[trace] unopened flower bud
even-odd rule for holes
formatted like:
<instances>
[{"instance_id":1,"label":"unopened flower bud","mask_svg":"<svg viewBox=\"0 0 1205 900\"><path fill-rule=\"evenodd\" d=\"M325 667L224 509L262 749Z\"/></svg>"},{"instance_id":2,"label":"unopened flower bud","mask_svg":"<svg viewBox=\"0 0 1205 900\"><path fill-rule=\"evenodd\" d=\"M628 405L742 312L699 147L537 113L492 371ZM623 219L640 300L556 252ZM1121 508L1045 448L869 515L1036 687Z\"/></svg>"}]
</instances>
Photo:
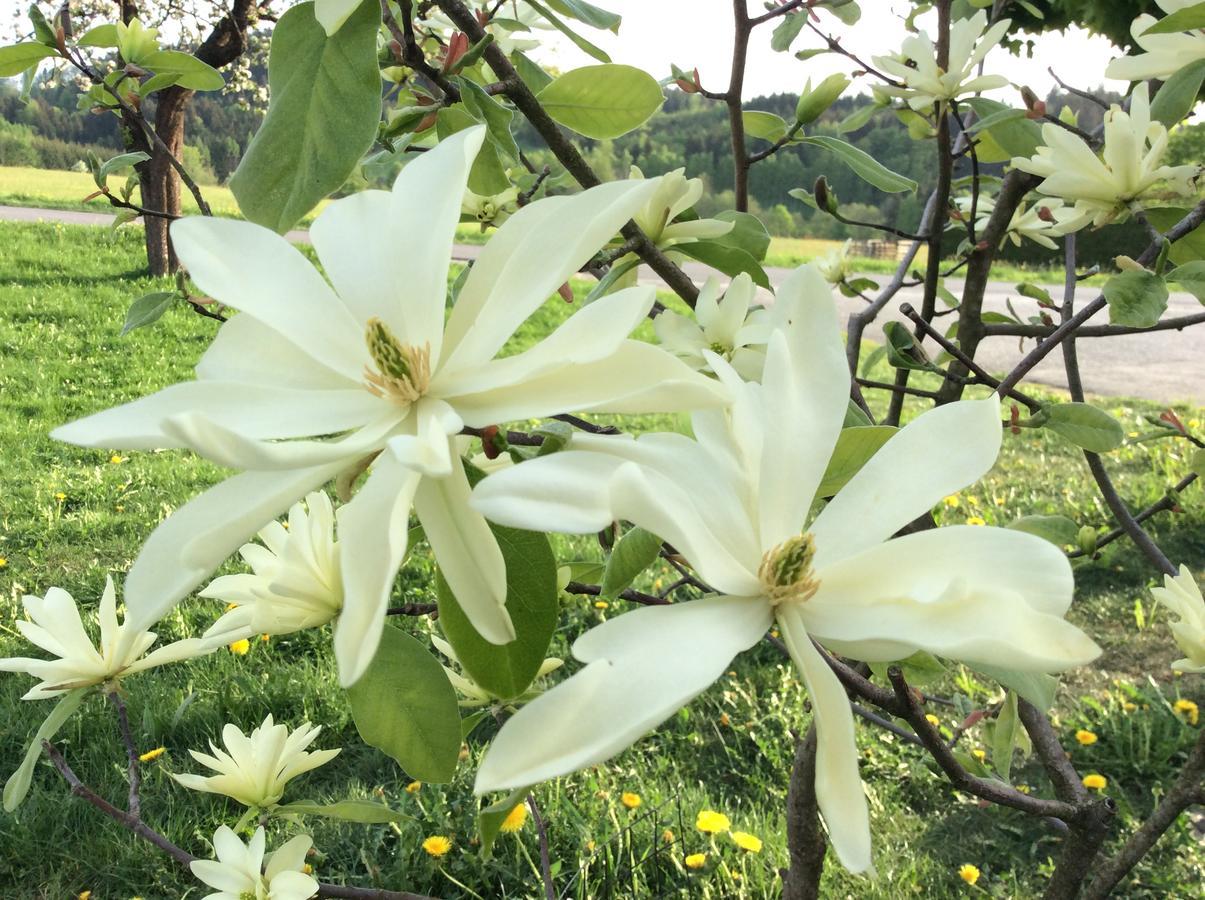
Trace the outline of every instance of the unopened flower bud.
<instances>
[{"instance_id":1,"label":"unopened flower bud","mask_svg":"<svg viewBox=\"0 0 1205 900\"><path fill-rule=\"evenodd\" d=\"M814 198L819 208L823 211L830 213L836 213L838 206L837 199L829 187L827 180L824 176L820 176L814 184L813 193Z\"/></svg>"},{"instance_id":2,"label":"unopened flower bud","mask_svg":"<svg viewBox=\"0 0 1205 900\"><path fill-rule=\"evenodd\" d=\"M1131 257L1124 255L1120 255L1114 258L1114 263L1120 271L1145 271L1144 267Z\"/></svg>"}]
</instances>

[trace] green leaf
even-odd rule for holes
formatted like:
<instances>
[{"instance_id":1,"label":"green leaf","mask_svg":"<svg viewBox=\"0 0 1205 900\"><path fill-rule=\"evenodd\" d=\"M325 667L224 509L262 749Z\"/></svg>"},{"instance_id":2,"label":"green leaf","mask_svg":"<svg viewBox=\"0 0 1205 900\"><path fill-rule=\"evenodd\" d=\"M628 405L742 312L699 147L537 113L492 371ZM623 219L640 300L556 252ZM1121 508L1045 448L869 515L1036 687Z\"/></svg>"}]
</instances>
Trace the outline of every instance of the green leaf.
<instances>
[{"instance_id":1,"label":"green leaf","mask_svg":"<svg viewBox=\"0 0 1205 900\"><path fill-rule=\"evenodd\" d=\"M56 33L35 2L30 4L28 13L36 40L50 47L57 47L57 38Z\"/></svg>"},{"instance_id":2,"label":"green leaf","mask_svg":"<svg viewBox=\"0 0 1205 900\"><path fill-rule=\"evenodd\" d=\"M174 291L162 291L146 294L133 301L127 312L120 334L122 337L135 329L149 325L161 318L163 314L175 304L179 298L179 294Z\"/></svg>"},{"instance_id":3,"label":"green leaf","mask_svg":"<svg viewBox=\"0 0 1205 900\"><path fill-rule=\"evenodd\" d=\"M272 815L313 815L364 824L378 824L401 821L411 821L413 817L393 809L387 805L367 800L343 800L328 805L309 800L301 800L276 807L271 811Z\"/></svg>"},{"instance_id":4,"label":"green leaf","mask_svg":"<svg viewBox=\"0 0 1205 900\"><path fill-rule=\"evenodd\" d=\"M1038 301L1047 305L1053 305L1054 302L1048 290L1042 286L1035 284L1026 282L1015 285L1017 290L1021 295Z\"/></svg>"},{"instance_id":5,"label":"green leaf","mask_svg":"<svg viewBox=\"0 0 1205 900\"><path fill-rule=\"evenodd\" d=\"M485 196L495 195L508 189L511 185L505 166L494 143L487 140L482 146L476 157L470 170L467 186L472 192ZM452 134L478 124L477 120L461 105L442 109L437 114L436 131L441 142Z\"/></svg>"},{"instance_id":6,"label":"green leaf","mask_svg":"<svg viewBox=\"0 0 1205 900\"><path fill-rule=\"evenodd\" d=\"M461 723L461 731L462 741L467 739L479 724L488 716L490 711L487 709L482 709L462 718Z\"/></svg>"},{"instance_id":7,"label":"green leaf","mask_svg":"<svg viewBox=\"0 0 1205 900\"><path fill-rule=\"evenodd\" d=\"M602 598L613 599L630 586L634 579L658 559L662 542L661 538L639 527L633 527L623 535L615 545L607 560L602 581Z\"/></svg>"},{"instance_id":8,"label":"green leaf","mask_svg":"<svg viewBox=\"0 0 1205 900\"><path fill-rule=\"evenodd\" d=\"M0 48L0 78L18 75L34 67L43 59L58 55L57 50L38 42L24 42L14 45Z\"/></svg>"},{"instance_id":9,"label":"green leaf","mask_svg":"<svg viewBox=\"0 0 1205 900\"><path fill-rule=\"evenodd\" d=\"M1096 453L1106 453L1121 445L1124 439L1124 430L1119 422L1103 410L1086 403L1072 402L1045 406L1042 411L1047 417L1043 425L1081 448Z\"/></svg>"},{"instance_id":10,"label":"green leaf","mask_svg":"<svg viewBox=\"0 0 1205 900\"><path fill-rule=\"evenodd\" d=\"M936 368L916 342L912 334L901 322L884 322L883 331L887 340L886 349L888 362L894 367L915 370L934 371Z\"/></svg>"},{"instance_id":11,"label":"green leaf","mask_svg":"<svg viewBox=\"0 0 1205 900\"><path fill-rule=\"evenodd\" d=\"M468 677L484 689L499 698L508 699L520 696L534 680L545 658L556 624L558 608L557 565L545 534L490 524L506 564L507 587L506 606L516 633L516 640L504 645L490 643L480 636L469 621L441 574L436 578L441 626ZM473 485L483 477L481 472L466 464L466 473Z\"/></svg>"},{"instance_id":12,"label":"green leaf","mask_svg":"<svg viewBox=\"0 0 1205 900\"><path fill-rule=\"evenodd\" d=\"M742 272L749 274L753 281L761 287L770 288L768 276L753 255L742 249L725 245L717 241L705 241L699 240L673 246L674 253L681 253L706 264L729 276L734 276Z\"/></svg>"},{"instance_id":13,"label":"green leaf","mask_svg":"<svg viewBox=\"0 0 1205 900\"><path fill-rule=\"evenodd\" d=\"M499 103L479 85L465 77L455 79L461 89L462 102L467 110L477 121L482 122L487 126L487 140L494 146L501 156L517 162L519 158L519 148L511 131L511 126L514 115L513 111Z\"/></svg>"},{"instance_id":14,"label":"green leaf","mask_svg":"<svg viewBox=\"0 0 1205 900\"><path fill-rule=\"evenodd\" d=\"M82 47L88 46L103 47L118 47L118 32L115 24L109 23L96 26L88 31L75 41L76 45Z\"/></svg>"},{"instance_id":15,"label":"green leaf","mask_svg":"<svg viewBox=\"0 0 1205 900\"><path fill-rule=\"evenodd\" d=\"M1205 259L1205 225L1197 227L1172 245L1168 257L1175 263L1181 265L1196 260ZM1189 214L1190 210L1186 208L1161 207L1146 210L1147 219L1159 232L1166 232Z\"/></svg>"},{"instance_id":16,"label":"green leaf","mask_svg":"<svg viewBox=\"0 0 1205 900\"><path fill-rule=\"evenodd\" d=\"M488 860L492 854L492 848L500 831L501 825L512 810L519 804L524 802L531 789L529 786L512 791L503 798L488 806L481 809L478 814L478 833L481 845L481 855L484 860Z\"/></svg>"},{"instance_id":17,"label":"green leaf","mask_svg":"<svg viewBox=\"0 0 1205 900\"><path fill-rule=\"evenodd\" d=\"M998 683L1011 690L1043 712L1049 709L1053 704L1058 685L1058 680L1048 674L1028 672L1020 672L976 663L975 669Z\"/></svg>"},{"instance_id":18,"label":"green leaf","mask_svg":"<svg viewBox=\"0 0 1205 900\"><path fill-rule=\"evenodd\" d=\"M917 188L917 183L911 179L890 170L885 167L867 153L839 139L826 136L801 137L801 142L818 146L831 152L857 175L872 185L886 192L914 192Z\"/></svg>"},{"instance_id":19,"label":"green leaf","mask_svg":"<svg viewBox=\"0 0 1205 900\"><path fill-rule=\"evenodd\" d=\"M283 233L346 180L376 138L381 112L381 92L376 47L381 8L373 3L362 3L335 35L328 37L314 16L313 2L305 2L288 9L274 28L269 63L271 102L265 119L229 183L246 219Z\"/></svg>"},{"instance_id":20,"label":"green leaf","mask_svg":"<svg viewBox=\"0 0 1205 900\"><path fill-rule=\"evenodd\" d=\"M1163 279L1152 272L1144 270L1128 270L1110 278L1103 287L1103 293L1109 307L1111 324L1146 328L1156 324L1167 307L1169 293Z\"/></svg>"},{"instance_id":21,"label":"green leaf","mask_svg":"<svg viewBox=\"0 0 1205 900\"><path fill-rule=\"evenodd\" d=\"M986 127L978 133L981 142L976 152L981 163L1006 161L1016 156L1031 157L1043 143L1040 126L1033 119L999 116L990 127ZM972 98L966 101L980 119L987 119L1011 108L1002 103L984 98ZM983 138L990 137L990 142Z\"/></svg>"},{"instance_id":22,"label":"green leaf","mask_svg":"<svg viewBox=\"0 0 1205 900\"><path fill-rule=\"evenodd\" d=\"M773 113L756 110L744 110L741 115L746 134L752 137L764 140L770 143L775 143L785 135L788 126L783 118Z\"/></svg>"},{"instance_id":23,"label":"green leaf","mask_svg":"<svg viewBox=\"0 0 1205 900\"><path fill-rule=\"evenodd\" d=\"M788 50L806 24L809 13L805 11L786 14L772 32L771 39L771 49L777 52L783 52Z\"/></svg>"},{"instance_id":24,"label":"green leaf","mask_svg":"<svg viewBox=\"0 0 1205 900\"><path fill-rule=\"evenodd\" d=\"M893 662L877 663L871 663L870 667L874 673L881 681L887 682L887 669L894 666L899 667L909 684L920 686L930 683L946 674L946 667L935 657L924 651L918 651L907 658Z\"/></svg>"},{"instance_id":25,"label":"green leaf","mask_svg":"<svg viewBox=\"0 0 1205 900\"><path fill-rule=\"evenodd\" d=\"M120 169L134 166L149 159L149 154L141 151L136 151L115 156L101 163L97 171L97 176L103 183L107 176Z\"/></svg>"},{"instance_id":26,"label":"green leaf","mask_svg":"<svg viewBox=\"0 0 1205 900\"><path fill-rule=\"evenodd\" d=\"M881 107L875 104L865 104L841 121L837 127L838 132L844 134L857 131L864 127Z\"/></svg>"},{"instance_id":27,"label":"green leaf","mask_svg":"<svg viewBox=\"0 0 1205 900\"><path fill-rule=\"evenodd\" d=\"M441 665L422 643L397 628L388 625L383 631L379 649L365 673L347 692L356 729L362 739L394 759L414 779L437 783L449 782L455 773L461 741L459 708L456 694Z\"/></svg>"},{"instance_id":28,"label":"green leaf","mask_svg":"<svg viewBox=\"0 0 1205 900\"><path fill-rule=\"evenodd\" d=\"M554 80L543 68L528 57L521 51L514 51L511 55L511 59L521 79L533 93L537 94Z\"/></svg>"},{"instance_id":29,"label":"green leaf","mask_svg":"<svg viewBox=\"0 0 1205 900\"><path fill-rule=\"evenodd\" d=\"M1008 529L1024 532L1044 539L1061 548L1067 545L1073 545L1077 542L1079 530L1078 524L1066 516L1058 515L1031 515L1022 517L1007 525Z\"/></svg>"},{"instance_id":30,"label":"green leaf","mask_svg":"<svg viewBox=\"0 0 1205 900\"><path fill-rule=\"evenodd\" d=\"M1205 59L1199 59L1175 72L1161 87L1151 104L1150 110L1152 119L1160 122L1170 128L1189 115L1196 103L1202 84L1205 79Z\"/></svg>"},{"instance_id":31,"label":"green leaf","mask_svg":"<svg viewBox=\"0 0 1205 900\"><path fill-rule=\"evenodd\" d=\"M869 417L852 399L848 401L845 417L842 426L843 429L861 426L870 426L874 424Z\"/></svg>"},{"instance_id":32,"label":"green leaf","mask_svg":"<svg viewBox=\"0 0 1205 900\"><path fill-rule=\"evenodd\" d=\"M1200 477L1205 479L1205 449L1195 449L1190 459L1190 468Z\"/></svg>"},{"instance_id":33,"label":"green leaf","mask_svg":"<svg viewBox=\"0 0 1205 900\"><path fill-rule=\"evenodd\" d=\"M191 54L172 50L158 50L147 55L140 65L157 73L176 75L176 83L185 88L200 91L208 91L221 90L225 84L223 77L218 71Z\"/></svg>"},{"instance_id":34,"label":"green leaf","mask_svg":"<svg viewBox=\"0 0 1205 900\"><path fill-rule=\"evenodd\" d=\"M1198 3L1194 5L1182 8L1163 18L1143 32L1144 35L1171 34L1205 28L1205 3Z\"/></svg>"},{"instance_id":35,"label":"green leaf","mask_svg":"<svg viewBox=\"0 0 1205 900\"><path fill-rule=\"evenodd\" d=\"M817 497L830 497L835 495L871 458L893 435L898 430L890 426L863 425L842 428L821 482L816 491Z\"/></svg>"},{"instance_id":36,"label":"green leaf","mask_svg":"<svg viewBox=\"0 0 1205 900\"><path fill-rule=\"evenodd\" d=\"M634 256L630 259L624 260L618 260L609 267L607 272L591 290L583 301L583 305L588 305L611 291L617 284L622 282L625 275L634 270L640 265L641 260Z\"/></svg>"},{"instance_id":37,"label":"green leaf","mask_svg":"<svg viewBox=\"0 0 1205 900\"><path fill-rule=\"evenodd\" d=\"M583 0L545 0L548 6L560 13L595 28L612 31L617 34L622 20L620 15L593 5Z\"/></svg>"},{"instance_id":38,"label":"green leaf","mask_svg":"<svg viewBox=\"0 0 1205 900\"><path fill-rule=\"evenodd\" d=\"M20 765L7 781L3 790L3 807L8 813L18 808L27 796L32 780L34 767L43 752L42 743L52 739L77 709L90 689L86 688L79 688L62 695L57 704L40 726L34 736Z\"/></svg>"},{"instance_id":39,"label":"green leaf","mask_svg":"<svg viewBox=\"0 0 1205 900\"><path fill-rule=\"evenodd\" d=\"M581 50L591 57L603 63L610 63L610 56L603 50L578 34L548 8L535 0L526 0L526 2Z\"/></svg>"},{"instance_id":40,"label":"green leaf","mask_svg":"<svg viewBox=\"0 0 1205 900\"><path fill-rule=\"evenodd\" d=\"M764 259L771 243L771 238L765 226L758 217L752 214L733 210L724 210L715 215L715 219L734 223L733 230L713 240L718 243L744 250L760 262Z\"/></svg>"},{"instance_id":41,"label":"green leaf","mask_svg":"<svg viewBox=\"0 0 1205 900\"><path fill-rule=\"evenodd\" d=\"M596 139L605 139L618 137L640 127L661 107L664 97L660 86L652 76L637 67L615 64L605 64L574 69L556 78L536 95L551 117L559 123L584 136Z\"/></svg>"},{"instance_id":42,"label":"green leaf","mask_svg":"<svg viewBox=\"0 0 1205 900\"><path fill-rule=\"evenodd\" d=\"M1018 715L1017 693L1010 690L992 728L992 760L993 766L1002 779L1009 781L1014 750L1021 725Z\"/></svg>"},{"instance_id":43,"label":"green leaf","mask_svg":"<svg viewBox=\"0 0 1205 900\"><path fill-rule=\"evenodd\" d=\"M1205 261L1197 260L1181 265L1164 275L1166 281L1178 284L1183 289L1194 295L1200 302L1205 303Z\"/></svg>"}]
</instances>

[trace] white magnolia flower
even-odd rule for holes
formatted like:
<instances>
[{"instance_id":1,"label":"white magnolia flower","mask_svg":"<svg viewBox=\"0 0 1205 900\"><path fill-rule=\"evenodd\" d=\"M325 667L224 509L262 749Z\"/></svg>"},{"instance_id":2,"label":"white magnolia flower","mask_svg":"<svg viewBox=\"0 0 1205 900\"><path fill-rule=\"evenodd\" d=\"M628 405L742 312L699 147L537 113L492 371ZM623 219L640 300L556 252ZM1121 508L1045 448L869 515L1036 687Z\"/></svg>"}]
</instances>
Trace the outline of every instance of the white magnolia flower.
<instances>
[{"instance_id":1,"label":"white magnolia flower","mask_svg":"<svg viewBox=\"0 0 1205 900\"><path fill-rule=\"evenodd\" d=\"M663 311L654 320L654 330L661 345L697 371L712 372L707 351L727 360L745 380L759 380L765 360L765 346L774 327L776 306L766 307L755 304L756 288L748 274L740 273L723 291L720 279L715 276L710 277L700 292L694 310L694 319L670 310Z\"/></svg>"},{"instance_id":2,"label":"white magnolia flower","mask_svg":"<svg viewBox=\"0 0 1205 900\"><path fill-rule=\"evenodd\" d=\"M325 764L340 753L340 749L305 751L321 731L321 726L312 726L307 722L291 732L285 724L275 724L270 713L260 726L247 735L233 724L227 724L221 733L226 750L221 750L210 741L212 755L193 750L188 751L196 760L219 774L208 776L189 774L171 774L177 782L190 789L226 795L249 807L267 808L279 802L288 781L301 774Z\"/></svg>"},{"instance_id":3,"label":"white magnolia flower","mask_svg":"<svg viewBox=\"0 0 1205 900\"><path fill-rule=\"evenodd\" d=\"M1126 216L1131 205L1175 194L1192 194L1199 167L1194 165L1172 166L1160 165L1167 149L1168 135L1166 127L1151 118L1148 87L1144 82L1134 89L1128 114L1115 104L1104 116L1104 146L1101 158L1078 136L1052 123L1043 125L1042 136L1045 143L1031 158L1013 157L1012 167L1045 178L1037 187L1038 193L1060 197L1074 205L1075 213L1099 226Z\"/></svg>"},{"instance_id":4,"label":"white magnolia flower","mask_svg":"<svg viewBox=\"0 0 1205 900\"><path fill-rule=\"evenodd\" d=\"M476 707L489 705L498 698L483 688L465 674L455 668L444 665L443 669L453 686L462 698L458 704L463 707ZM460 662L452 646L436 634L431 634L431 641L438 651L456 666L460 667ZM538 680L563 666L563 660L556 658L546 658L538 670L534 680Z\"/></svg>"},{"instance_id":5,"label":"white magnolia flower","mask_svg":"<svg viewBox=\"0 0 1205 900\"><path fill-rule=\"evenodd\" d=\"M517 201L518 195L517 189L512 187L501 193L487 196L477 194L466 188L461 205L461 215L480 223L482 232L489 226L500 226L518 207Z\"/></svg>"},{"instance_id":6,"label":"white magnolia flower","mask_svg":"<svg viewBox=\"0 0 1205 900\"><path fill-rule=\"evenodd\" d=\"M205 636L219 643L227 643L256 634L284 634L324 625L338 615L343 605L343 583L341 574L339 544L334 535L336 516L329 498L322 490L307 494L305 504L297 503L289 511L287 530L279 521L272 521L258 533L262 544L247 543L238 551L254 572L222 576L211 582L199 595L234 605L206 631Z\"/></svg>"},{"instance_id":7,"label":"white magnolia flower","mask_svg":"<svg viewBox=\"0 0 1205 900\"><path fill-rule=\"evenodd\" d=\"M705 188L701 178L686 178L682 167L659 177L657 189L633 218L654 244L663 250L678 244L721 237L732 230L734 223L716 219L675 220L698 202ZM645 179L642 171L634 164L630 170L630 179Z\"/></svg>"},{"instance_id":8,"label":"white magnolia flower","mask_svg":"<svg viewBox=\"0 0 1205 900\"><path fill-rule=\"evenodd\" d=\"M1172 668L1177 671L1205 674L1205 598L1187 566L1181 564L1178 576L1164 575L1164 587L1152 588L1152 596L1179 619L1169 625L1177 644L1187 656L1172 663Z\"/></svg>"},{"instance_id":9,"label":"white magnolia flower","mask_svg":"<svg viewBox=\"0 0 1205 900\"><path fill-rule=\"evenodd\" d=\"M1145 35L1146 31L1158 22L1151 14L1142 14L1132 21L1131 32L1136 44L1145 52L1112 60L1106 69L1105 77L1128 81L1137 81L1149 79L1165 79L1191 63L1205 58L1205 29L1177 33ZM1155 0L1159 7L1166 13L1170 14L1198 4L1201 0Z\"/></svg>"},{"instance_id":10,"label":"white magnolia flower","mask_svg":"<svg viewBox=\"0 0 1205 900\"><path fill-rule=\"evenodd\" d=\"M334 645L342 682L349 685L361 675L376 651L396 571L406 552L408 515L412 504L447 581L481 635L498 644L515 637L505 606L504 559L484 519L468 506L469 484L451 443L463 428L572 411L647 412L722 404L724 391L656 346L626 338L654 303L651 287L619 291L585 308L538 344L521 353L495 359L516 328L638 211L657 188L658 181L612 182L575 195L544 198L522 208L493 235L463 283L457 303L444 321L450 255L468 172L485 133L478 127L454 134L404 167L391 192L369 190L335 201L314 221L310 235L329 282L281 235L245 221L198 217L174 222L174 247L200 290L241 311L222 326L191 381L61 427L54 437L93 448L187 448L227 467L244 470L177 510L152 533L127 577L127 604L139 626L156 621L258 530L307 493L372 457L370 479L339 515L344 603Z\"/></svg>"},{"instance_id":11,"label":"white magnolia flower","mask_svg":"<svg viewBox=\"0 0 1205 900\"><path fill-rule=\"evenodd\" d=\"M29 641L58 658L42 659L20 657L0 659L0 671L22 672L42 680L24 695L23 699L42 699L56 696L74 689L111 682L146 669L198 656L212 651L217 645L198 639L186 639L163 646L144 656L156 639L155 633L131 626L128 615L123 624L118 625L115 588L111 578L107 578L99 609L100 642L95 646L84 628L76 602L64 589L50 588L44 598L25 595L23 603L28 620L17 620L16 627Z\"/></svg>"},{"instance_id":12,"label":"white magnolia flower","mask_svg":"<svg viewBox=\"0 0 1205 900\"><path fill-rule=\"evenodd\" d=\"M852 239L847 239L844 243L815 258L811 263L825 280L831 285L837 285L847 280L854 272L854 266L850 254Z\"/></svg>"},{"instance_id":13,"label":"white magnolia flower","mask_svg":"<svg viewBox=\"0 0 1205 900\"><path fill-rule=\"evenodd\" d=\"M1091 219L1070 206L1065 206L1063 199L1054 198L1041 200L1031 205L1022 202L1018 205L1000 242L1001 247L1006 239L1019 247L1024 237L1048 249L1057 249L1058 245L1053 239L1077 230L1088 224ZM981 232L986 227L995 208L995 198L981 195L976 206L976 231ZM972 199L969 195L956 199L956 205L965 218L971 215Z\"/></svg>"},{"instance_id":14,"label":"white magnolia flower","mask_svg":"<svg viewBox=\"0 0 1205 900\"><path fill-rule=\"evenodd\" d=\"M797 270L778 291L778 303L791 304L787 324L770 339L763 383L742 383L729 365L712 353L712 364L737 397L731 411L694 414L695 440L674 433L636 438L575 437L574 449L519 464L480 482L472 500L490 519L515 526L587 534L619 518L631 521L667 540L718 593L714 597L623 613L578 638L572 652L586 667L521 709L501 730L482 763L475 787L480 792L529 785L601 762L619 753L701 692L730 667L732 656L756 644L775 621L805 682L818 732L817 793L832 842L845 867L858 872L871 867L868 809L858 773L852 714L845 692L813 640L840 655L871 662L900 660L920 650L967 662L1030 672L1058 671L1094 659L1100 648L1063 618L1074 593L1071 567L1058 548L1028 534L987 527L945 527L891 539L900 529L991 469L1003 440L998 399L959 402L930 410L895 435L811 521L808 515L848 407L849 376L831 290L810 266Z\"/></svg>"},{"instance_id":15,"label":"white magnolia flower","mask_svg":"<svg viewBox=\"0 0 1205 900\"><path fill-rule=\"evenodd\" d=\"M309 835L298 835L284 844L270 855L264 868L266 838L264 828L260 825L245 846L229 826L222 825L212 837L217 860L193 860L189 868L199 880L218 891L205 896L202 900L307 900L319 891L319 883L303 871L312 840Z\"/></svg>"},{"instance_id":16,"label":"white magnolia flower","mask_svg":"<svg viewBox=\"0 0 1205 900\"><path fill-rule=\"evenodd\" d=\"M1006 86L1009 80L1001 75L976 75L976 69L992 49L998 45L1010 26L1012 20L1004 19L984 30L987 24L987 10L979 10L970 18L952 22L950 29L949 65L945 70L938 65L936 47L926 32L920 31L904 40L900 54L872 58L875 65L901 82L903 86L881 85L877 86L882 93L904 99L913 110L928 109L935 104Z\"/></svg>"}]
</instances>

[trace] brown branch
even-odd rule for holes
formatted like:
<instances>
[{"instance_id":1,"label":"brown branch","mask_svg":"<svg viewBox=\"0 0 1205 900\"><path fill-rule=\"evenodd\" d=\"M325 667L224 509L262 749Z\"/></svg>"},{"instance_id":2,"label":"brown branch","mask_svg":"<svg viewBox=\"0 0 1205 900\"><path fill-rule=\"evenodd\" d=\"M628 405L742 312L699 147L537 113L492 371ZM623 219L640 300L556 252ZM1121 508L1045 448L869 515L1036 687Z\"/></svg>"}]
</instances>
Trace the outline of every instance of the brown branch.
<instances>
[{"instance_id":1,"label":"brown branch","mask_svg":"<svg viewBox=\"0 0 1205 900\"><path fill-rule=\"evenodd\" d=\"M816 726L813 722L804 738L798 742L787 797L787 840L789 855L789 868L783 872L783 897L787 900L817 900L827 847L827 843L820 821L815 783L817 746Z\"/></svg>"},{"instance_id":2,"label":"brown branch","mask_svg":"<svg viewBox=\"0 0 1205 900\"><path fill-rule=\"evenodd\" d=\"M618 595L621 599L647 606L668 605L673 601L630 589L626 589ZM602 596L601 586L582 583L571 580L564 588L565 592L587 596Z\"/></svg>"},{"instance_id":3,"label":"brown branch","mask_svg":"<svg viewBox=\"0 0 1205 900\"><path fill-rule=\"evenodd\" d=\"M140 799L141 777L139 765L139 756L132 736L126 706L116 690L111 690L108 695L116 710L121 738L127 754L129 790L127 808L130 815L137 819L141 817Z\"/></svg>"},{"instance_id":4,"label":"brown branch","mask_svg":"<svg viewBox=\"0 0 1205 900\"><path fill-rule=\"evenodd\" d=\"M1134 521L1140 523L1163 511L1175 510L1178 504L1176 496L1197 480L1199 476L1194 472L1187 475L1169 489L1169 493L1157 501L1133 516ZM1119 539L1128 533L1122 527L1116 527L1097 540L1096 549L1107 545ZM1085 551L1077 549L1067 554L1069 558L1075 558L1087 555Z\"/></svg>"},{"instance_id":5,"label":"brown branch","mask_svg":"<svg viewBox=\"0 0 1205 900\"><path fill-rule=\"evenodd\" d=\"M528 793L526 801L536 827L538 836L541 874L547 900L557 900L558 896L552 874L548 836L546 827L533 794Z\"/></svg>"},{"instance_id":6,"label":"brown branch","mask_svg":"<svg viewBox=\"0 0 1205 900\"><path fill-rule=\"evenodd\" d=\"M1140 334L1183 329L1195 325L1205 323L1205 312L1162 320L1148 327L1112 325L1086 326L1076 331L1076 338L1093 338ZM986 336L1005 336L1035 338L1047 338L1056 330L1055 326L1005 323L986 323L983 330Z\"/></svg>"}]
</instances>

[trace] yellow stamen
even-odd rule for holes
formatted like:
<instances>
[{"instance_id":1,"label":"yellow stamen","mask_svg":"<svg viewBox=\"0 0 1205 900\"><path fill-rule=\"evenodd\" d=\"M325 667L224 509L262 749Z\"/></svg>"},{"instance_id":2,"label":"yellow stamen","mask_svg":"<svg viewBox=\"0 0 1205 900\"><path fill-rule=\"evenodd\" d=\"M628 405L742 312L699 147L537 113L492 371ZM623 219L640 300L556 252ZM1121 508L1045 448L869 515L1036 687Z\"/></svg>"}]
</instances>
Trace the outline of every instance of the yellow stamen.
<instances>
[{"instance_id":1,"label":"yellow stamen","mask_svg":"<svg viewBox=\"0 0 1205 900\"><path fill-rule=\"evenodd\" d=\"M387 325L376 317L368 319L366 331L366 341L370 354L378 370L365 367L365 382L368 390L377 396L390 399L403 404L413 403L426 392L430 384L430 344L426 343L421 347L402 344Z\"/></svg>"},{"instance_id":2,"label":"yellow stamen","mask_svg":"<svg viewBox=\"0 0 1205 900\"><path fill-rule=\"evenodd\" d=\"M815 554L814 538L809 532L789 539L765 554L758 573L766 596L774 606L785 602L802 603L811 598L817 591L820 583L813 572L812 564Z\"/></svg>"}]
</instances>

